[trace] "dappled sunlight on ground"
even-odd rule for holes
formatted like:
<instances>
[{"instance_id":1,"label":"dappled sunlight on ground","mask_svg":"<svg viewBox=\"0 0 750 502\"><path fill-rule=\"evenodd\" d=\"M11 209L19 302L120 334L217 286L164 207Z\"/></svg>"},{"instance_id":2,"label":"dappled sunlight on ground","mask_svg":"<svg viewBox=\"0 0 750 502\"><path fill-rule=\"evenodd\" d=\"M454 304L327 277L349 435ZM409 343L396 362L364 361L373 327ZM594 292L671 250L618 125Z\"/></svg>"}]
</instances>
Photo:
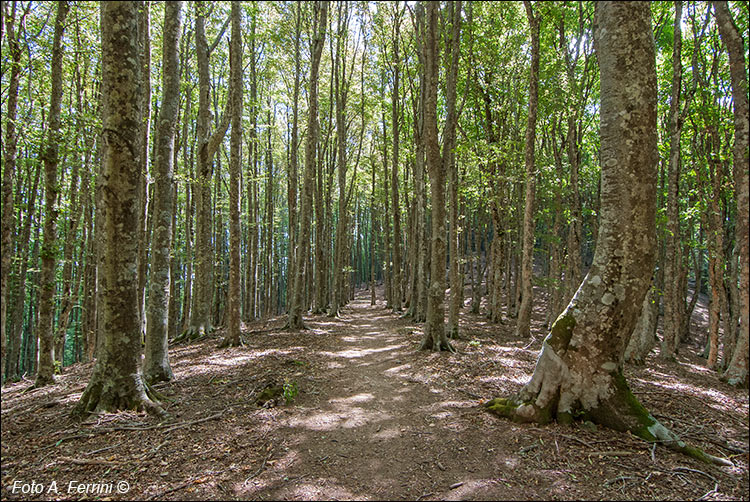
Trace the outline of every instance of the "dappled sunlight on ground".
<instances>
[{"instance_id":1,"label":"dappled sunlight on ground","mask_svg":"<svg viewBox=\"0 0 750 502\"><path fill-rule=\"evenodd\" d=\"M711 478L675 468L682 466L708 474L720 484L715 498L747 499L747 391L729 388L695 358L680 355L680 365L649 359L647 368L626 368L626 375L636 396L678 434L717 455L733 455L736 468L716 468L658 448L652 461L649 446L633 437L608 431L552 424L543 427L511 423L484 412L480 405L490 398L511 395L529 380L543 337L544 310L534 309L535 341L514 338L512 319L499 326L488 322L485 316L461 313L461 339L453 342L458 353L420 352L421 327L386 310L381 299L371 308L368 291L342 309L340 318L305 314L306 331L284 331L285 317L246 323L243 347L216 349L222 330L199 342L170 348L174 380L154 387L171 400L164 403L172 417L166 422L133 412L99 415L82 424L68 422L67 415L84 389L92 364L68 368L55 386L31 391L29 381L3 387L3 482L34 474L36 480L124 477L134 489L130 497L165 500L292 499L424 500L573 499L697 499L715 487ZM293 383L298 391L287 404L282 396L273 402L257 403L256 398L267 386ZM623 455L590 455L595 451L622 451ZM33 459L18 453L36 451Z\"/></svg>"}]
</instances>

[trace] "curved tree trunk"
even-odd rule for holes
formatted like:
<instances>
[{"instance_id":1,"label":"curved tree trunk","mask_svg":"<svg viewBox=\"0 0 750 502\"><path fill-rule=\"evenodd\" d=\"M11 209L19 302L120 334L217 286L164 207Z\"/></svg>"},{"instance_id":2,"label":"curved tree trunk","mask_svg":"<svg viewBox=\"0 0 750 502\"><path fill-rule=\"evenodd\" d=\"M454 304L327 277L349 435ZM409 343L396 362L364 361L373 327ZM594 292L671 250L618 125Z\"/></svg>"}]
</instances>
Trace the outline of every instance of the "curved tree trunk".
<instances>
[{"instance_id":1,"label":"curved tree trunk","mask_svg":"<svg viewBox=\"0 0 750 502\"><path fill-rule=\"evenodd\" d=\"M140 97L141 85L141 71L139 53L137 14L143 2L103 2L101 8L103 131L102 189L101 202L104 216L103 287L99 309L101 333L104 342L88 385L74 410L74 415L83 416L88 412L111 411L126 409L144 409L156 413L163 413L162 408L148 397L141 370L141 342L137 264L139 228L137 190L142 168L140 156L140 126L142 115Z\"/></svg>"},{"instance_id":2,"label":"curved tree trunk","mask_svg":"<svg viewBox=\"0 0 750 502\"><path fill-rule=\"evenodd\" d=\"M601 75L601 223L592 267L577 292L546 338L531 379L513 399L496 398L487 404L490 411L517 421L546 423L553 419L566 424L579 414L614 430L628 431L646 440L663 442L669 447L706 461L721 461L687 445L655 419L631 393L622 373L622 359L650 283L656 252L655 230L657 145L655 49L651 29L651 12L648 4L635 2L596 4L594 34ZM624 118L619 112L627 107L629 114Z\"/></svg>"}]
</instances>

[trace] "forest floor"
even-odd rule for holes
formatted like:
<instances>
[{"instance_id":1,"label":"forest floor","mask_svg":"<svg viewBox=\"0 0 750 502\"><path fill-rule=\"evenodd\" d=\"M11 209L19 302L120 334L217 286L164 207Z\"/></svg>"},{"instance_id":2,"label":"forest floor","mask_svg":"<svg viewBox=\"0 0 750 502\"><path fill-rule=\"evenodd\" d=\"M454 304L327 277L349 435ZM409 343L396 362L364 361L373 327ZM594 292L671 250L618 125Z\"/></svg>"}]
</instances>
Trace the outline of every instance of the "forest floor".
<instances>
[{"instance_id":1,"label":"forest floor","mask_svg":"<svg viewBox=\"0 0 750 502\"><path fill-rule=\"evenodd\" d=\"M93 369L91 363L68 367L53 386L32 391L28 380L2 388L2 499L201 500L254 499L469 500L627 500L748 500L748 390L729 387L704 367L696 346L684 346L677 363L664 363L653 352L645 367L625 369L631 388L652 413L686 440L715 455L731 459L735 467L707 465L625 434L581 424L540 426L515 424L484 412L483 401L516 392L530 376L544 335L542 304L534 315L535 342L513 338L513 324L491 325L483 316L461 313L462 339L454 342L457 354L419 351L421 327L386 310L381 301L370 307L369 292L360 291L338 318L307 316L308 331L283 331L284 316L244 326L245 347L216 349L223 335L220 330L200 342L171 347L170 354L175 379L156 388L171 400L165 403L171 417L165 421L133 412L96 415L81 423L68 418ZM299 390L293 401L259 406L255 399L267 385L285 382ZM40 494L21 493L24 487Z\"/></svg>"}]
</instances>

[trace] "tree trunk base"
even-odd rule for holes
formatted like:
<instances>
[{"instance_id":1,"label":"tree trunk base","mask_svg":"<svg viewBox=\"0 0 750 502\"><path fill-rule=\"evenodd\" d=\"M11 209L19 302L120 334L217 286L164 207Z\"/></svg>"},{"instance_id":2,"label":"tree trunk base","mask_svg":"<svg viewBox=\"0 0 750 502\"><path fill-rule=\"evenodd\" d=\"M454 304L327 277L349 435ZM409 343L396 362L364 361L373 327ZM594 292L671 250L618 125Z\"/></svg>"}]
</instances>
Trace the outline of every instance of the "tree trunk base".
<instances>
[{"instance_id":1,"label":"tree trunk base","mask_svg":"<svg viewBox=\"0 0 750 502\"><path fill-rule=\"evenodd\" d=\"M217 347L218 348L238 347L242 347L246 346L245 341L241 335L237 340L233 340L230 336L226 336L220 343Z\"/></svg>"},{"instance_id":2,"label":"tree trunk base","mask_svg":"<svg viewBox=\"0 0 750 502\"><path fill-rule=\"evenodd\" d=\"M138 373L125 375L118 378L100 369L102 367L97 364L90 381L80 400L75 407L71 415L77 418L84 418L88 413L107 412L115 412L121 410L127 410L146 411L150 414L158 416L165 416L167 412L158 404L157 393L149 388Z\"/></svg>"},{"instance_id":3,"label":"tree trunk base","mask_svg":"<svg viewBox=\"0 0 750 502\"><path fill-rule=\"evenodd\" d=\"M144 379L147 385L152 385L161 382L167 382L173 380L173 373L168 363L165 365L161 365L153 366L147 370L144 370Z\"/></svg>"},{"instance_id":4,"label":"tree trunk base","mask_svg":"<svg viewBox=\"0 0 750 502\"><path fill-rule=\"evenodd\" d=\"M53 374L49 375L44 375L38 372L34 383L33 388L39 388L44 387L48 385L52 385L56 383L55 379Z\"/></svg>"},{"instance_id":5,"label":"tree trunk base","mask_svg":"<svg viewBox=\"0 0 750 502\"><path fill-rule=\"evenodd\" d=\"M195 325L191 325L177 337L173 339L171 343L178 343L186 341L194 341L205 337L209 335L213 329L211 325L207 323L202 323Z\"/></svg>"},{"instance_id":6,"label":"tree trunk base","mask_svg":"<svg viewBox=\"0 0 750 502\"><path fill-rule=\"evenodd\" d=\"M558 398L549 399L546 405L538 405L536 399L521 400L518 396L511 398L495 398L484 405L489 412L519 423L536 423L544 425L555 419L562 424L570 424L576 419L587 420L619 432L628 432L648 442L655 443L662 443L668 448L707 463L732 466L731 461L705 453L700 449L687 444L650 414L631 392L622 374L614 372L612 380L613 393L605 401L600 401L596 407L586 410L578 402L578 407L571 411L557 411Z\"/></svg>"},{"instance_id":7,"label":"tree trunk base","mask_svg":"<svg viewBox=\"0 0 750 502\"><path fill-rule=\"evenodd\" d=\"M423 339L420 346L419 350L425 350L438 352L441 351L447 351L452 353L456 352L455 348L451 345L447 338L444 335L437 340L434 340L433 336L426 335Z\"/></svg>"}]
</instances>

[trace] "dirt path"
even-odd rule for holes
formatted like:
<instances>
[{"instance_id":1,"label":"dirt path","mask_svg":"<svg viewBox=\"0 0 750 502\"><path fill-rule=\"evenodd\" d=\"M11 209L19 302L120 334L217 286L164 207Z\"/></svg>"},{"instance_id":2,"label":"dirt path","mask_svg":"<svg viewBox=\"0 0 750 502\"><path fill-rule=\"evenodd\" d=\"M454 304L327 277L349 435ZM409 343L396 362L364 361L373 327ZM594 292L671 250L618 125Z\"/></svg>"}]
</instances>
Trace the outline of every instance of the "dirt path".
<instances>
[{"instance_id":1,"label":"dirt path","mask_svg":"<svg viewBox=\"0 0 750 502\"><path fill-rule=\"evenodd\" d=\"M500 466L487 431L467 430L465 414L477 415L477 401L449 390L439 382L427 382L420 374L418 366L435 358L450 358L448 354L415 353L419 337L408 325L379 306L371 307L367 298L359 298L343 310L340 319L309 323L328 330L328 349L319 354L329 358L329 372L313 402L304 406L279 429L279 437L285 438L285 454L278 466L292 482L276 479L272 472L258 479L246 495L252 498L264 496L274 499L413 499L420 498L458 499L484 492L490 498L498 497L485 492L507 474L512 466ZM506 487L502 495L512 498L523 497L523 493ZM491 475L496 481L490 484L486 478ZM507 429L510 424L497 424Z\"/></svg>"},{"instance_id":2,"label":"dirt path","mask_svg":"<svg viewBox=\"0 0 750 502\"><path fill-rule=\"evenodd\" d=\"M481 400L514 393L526 382L534 366L543 334L544 304L539 302L532 318L532 330L539 335L534 343L512 337L513 324L491 325L482 316L461 313L463 339L455 342L458 354L420 352L421 327L386 310L382 302L370 307L369 292L360 292L338 318L306 315L307 331L284 331L285 317L251 323L243 329L245 347L216 349L224 334L220 331L199 342L170 348L174 380L156 388L171 400L165 402L171 417L167 423L131 411L94 416L82 423L70 421L69 414L89 379L92 363L69 367L54 386L32 391L28 380L2 388L2 498L10 500L78 500L94 498L120 500L337 500L532 500L573 499L652 500L675 499L748 500L748 391L724 385L689 349L681 352L679 364L660 361L653 354L643 368L625 368L633 391L653 413L682 436L713 454L733 458L735 468L709 466L625 435L580 426L535 426L514 424L483 412ZM260 408L255 401L266 383L296 382L300 391L292 403ZM65 491L70 481L110 484L127 481L127 492L79 494ZM34 482L48 488L54 481L60 488L56 495L12 493L13 484Z\"/></svg>"}]
</instances>

